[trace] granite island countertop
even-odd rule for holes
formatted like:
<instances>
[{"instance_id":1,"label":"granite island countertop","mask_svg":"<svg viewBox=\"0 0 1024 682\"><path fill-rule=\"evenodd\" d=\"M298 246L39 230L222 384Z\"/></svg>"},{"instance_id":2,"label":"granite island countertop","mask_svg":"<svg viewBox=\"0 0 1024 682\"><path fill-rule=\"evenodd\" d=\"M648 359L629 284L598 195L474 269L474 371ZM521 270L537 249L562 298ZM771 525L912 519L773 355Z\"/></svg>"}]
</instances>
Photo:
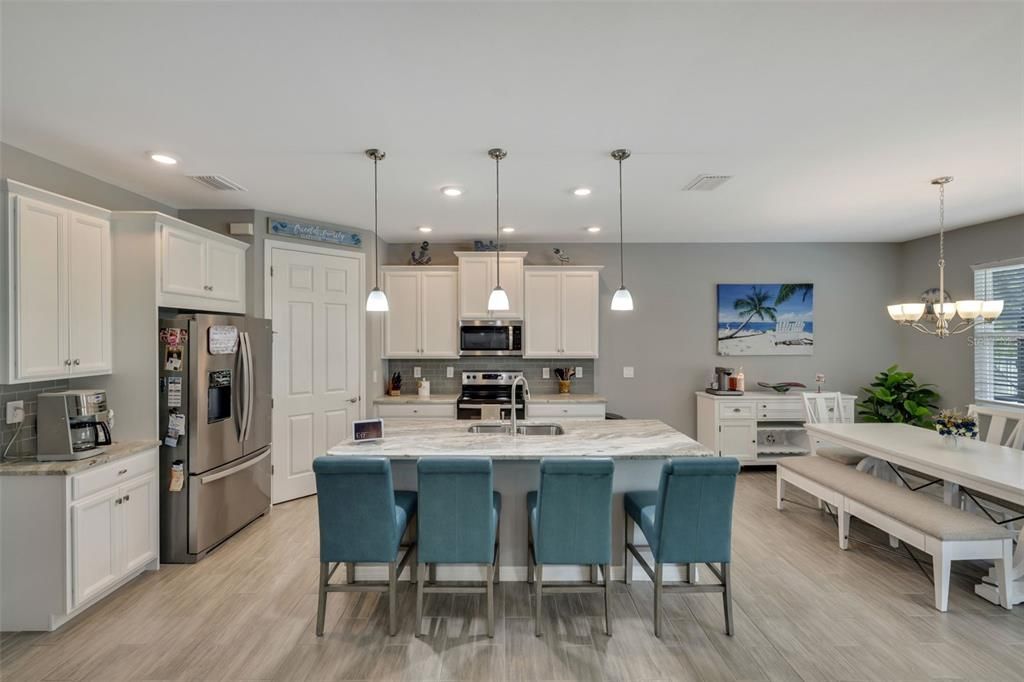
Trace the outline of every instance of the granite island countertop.
<instances>
[{"instance_id":1,"label":"granite island countertop","mask_svg":"<svg viewBox=\"0 0 1024 682\"><path fill-rule=\"evenodd\" d=\"M105 446L104 451L99 454L79 460L71 461L38 462L34 457L0 462L0 476L31 476L35 475L54 476L60 476L78 473L94 467L110 463L150 449L159 448L160 442L156 440L115 442L109 446Z\"/></svg>"},{"instance_id":2,"label":"granite island countertop","mask_svg":"<svg viewBox=\"0 0 1024 682\"><path fill-rule=\"evenodd\" d=\"M374 456L400 460L439 455L452 456L481 456L501 460L535 460L544 457L598 456L619 459L657 459L675 456L714 456L712 450L659 420L611 420L551 421L523 420L518 423L560 423L566 433L557 436L490 434L470 434L468 427L484 422L465 420L422 419L388 419L384 426L384 437L381 441L357 443L351 440L344 441L330 448L327 454L337 456Z\"/></svg>"},{"instance_id":3,"label":"granite island countertop","mask_svg":"<svg viewBox=\"0 0 1024 682\"><path fill-rule=\"evenodd\" d=\"M373 403L377 405L435 404L456 404L459 394L434 394L424 397L414 393L395 396L380 396L374 399ZM607 402L607 398L598 394L560 394L556 393L548 394L533 393L527 402L538 404L598 404Z\"/></svg>"}]
</instances>

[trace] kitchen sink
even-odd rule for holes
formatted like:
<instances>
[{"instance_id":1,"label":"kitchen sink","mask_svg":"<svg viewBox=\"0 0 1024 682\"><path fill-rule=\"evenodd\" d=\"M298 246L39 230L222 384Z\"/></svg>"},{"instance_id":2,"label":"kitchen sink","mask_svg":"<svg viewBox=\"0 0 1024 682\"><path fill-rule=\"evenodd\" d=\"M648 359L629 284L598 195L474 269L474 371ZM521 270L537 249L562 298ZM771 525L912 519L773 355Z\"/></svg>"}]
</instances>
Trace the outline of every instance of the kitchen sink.
<instances>
[{"instance_id":1,"label":"kitchen sink","mask_svg":"<svg viewBox=\"0 0 1024 682\"><path fill-rule=\"evenodd\" d=\"M511 434L511 425L505 424L476 424L468 427L468 432L472 434L495 434L500 433Z\"/></svg>"},{"instance_id":2,"label":"kitchen sink","mask_svg":"<svg viewBox=\"0 0 1024 682\"><path fill-rule=\"evenodd\" d=\"M517 433L521 435L536 435L555 436L564 434L564 430L559 424L521 424L517 426Z\"/></svg>"},{"instance_id":3,"label":"kitchen sink","mask_svg":"<svg viewBox=\"0 0 1024 682\"><path fill-rule=\"evenodd\" d=\"M530 424L518 424L516 428L516 434L526 436L535 435L554 436L564 434L564 430L559 424L539 423L532 423ZM468 432L474 434L512 434L512 428L510 424L474 424L468 428Z\"/></svg>"}]
</instances>

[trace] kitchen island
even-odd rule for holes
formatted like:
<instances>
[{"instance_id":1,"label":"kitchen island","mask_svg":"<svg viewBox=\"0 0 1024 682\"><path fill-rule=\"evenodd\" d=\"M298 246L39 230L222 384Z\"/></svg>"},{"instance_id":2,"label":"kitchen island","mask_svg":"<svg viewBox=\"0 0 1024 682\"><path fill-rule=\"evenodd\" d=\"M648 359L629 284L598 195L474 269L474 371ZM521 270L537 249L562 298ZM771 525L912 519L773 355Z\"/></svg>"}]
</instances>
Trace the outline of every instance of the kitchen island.
<instances>
[{"instance_id":1,"label":"kitchen island","mask_svg":"<svg viewBox=\"0 0 1024 682\"><path fill-rule=\"evenodd\" d=\"M620 420L566 421L558 424L564 432L560 435L510 435L506 433L470 433L472 426L487 428L495 425L476 421L424 419L389 419L384 421L384 439L375 442L359 443L349 440L331 447L327 454L333 456L387 457L392 460L395 488L416 490L416 460L421 457L444 456L490 457L494 463L494 486L502 495L501 542L501 579L516 581L525 581L527 535L525 498L528 491L536 489L539 481L539 460L544 457L611 457L616 465L613 486L613 577L621 578L623 531L622 492L630 490L657 489L662 462L669 457L714 455L710 449L658 420ZM477 579L483 573L474 567L439 567L439 578ZM545 573L555 580L577 580L588 575L582 567L554 567ZM519 421L520 426L537 425L538 421ZM675 579L675 572L666 570L666 579ZM636 572L634 578L645 579L643 572Z\"/></svg>"}]
</instances>

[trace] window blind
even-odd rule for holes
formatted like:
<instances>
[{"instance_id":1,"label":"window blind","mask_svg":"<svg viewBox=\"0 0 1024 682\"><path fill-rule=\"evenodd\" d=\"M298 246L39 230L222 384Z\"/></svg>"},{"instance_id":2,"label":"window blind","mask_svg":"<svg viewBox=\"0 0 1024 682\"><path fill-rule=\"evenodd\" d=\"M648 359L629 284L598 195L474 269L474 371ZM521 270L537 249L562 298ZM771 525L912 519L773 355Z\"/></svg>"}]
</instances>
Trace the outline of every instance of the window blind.
<instances>
[{"instance_id":1,"label":"window blind","mask_svg":"<svg viewBox=\"0 0 1024 682\"><path fill-rule=\"evenodd\" d=\"M975 396L977 400L998 401L1024 405L1024 260L975 267L975 298L983 300L1004 300L1004 308L1000 317L992 324L981 324L975 327L973 340L975 359Z\"/></svg>"}]
</instances>

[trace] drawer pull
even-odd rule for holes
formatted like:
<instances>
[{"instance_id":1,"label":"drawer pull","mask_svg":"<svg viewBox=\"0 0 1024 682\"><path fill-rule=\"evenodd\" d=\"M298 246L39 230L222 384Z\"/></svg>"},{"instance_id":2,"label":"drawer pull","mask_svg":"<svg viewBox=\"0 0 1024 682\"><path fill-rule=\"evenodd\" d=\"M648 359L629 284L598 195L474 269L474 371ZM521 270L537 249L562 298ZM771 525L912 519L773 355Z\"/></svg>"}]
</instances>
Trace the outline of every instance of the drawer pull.
<instances>
[{"instance_id":1,"label":"drawer pull","mask_svg":"<svg viewBox=\"0 0 1024 682\"><path fill-rule=\"evenodd\" d=\"M123 475L127 473L128 471L128 469L122 469L118 471L118 476Z\"/></svg>"},{"instance_id":2,"label":"drawer pull","mask_svg":"<svg viewBox=\"0 0 1024 682\"><path fill-rule=\"evenodd\" d=\"M741 412L741 409L739 408L733 408L733 412L737 413Z\"/></svg>"}]
</instances>

